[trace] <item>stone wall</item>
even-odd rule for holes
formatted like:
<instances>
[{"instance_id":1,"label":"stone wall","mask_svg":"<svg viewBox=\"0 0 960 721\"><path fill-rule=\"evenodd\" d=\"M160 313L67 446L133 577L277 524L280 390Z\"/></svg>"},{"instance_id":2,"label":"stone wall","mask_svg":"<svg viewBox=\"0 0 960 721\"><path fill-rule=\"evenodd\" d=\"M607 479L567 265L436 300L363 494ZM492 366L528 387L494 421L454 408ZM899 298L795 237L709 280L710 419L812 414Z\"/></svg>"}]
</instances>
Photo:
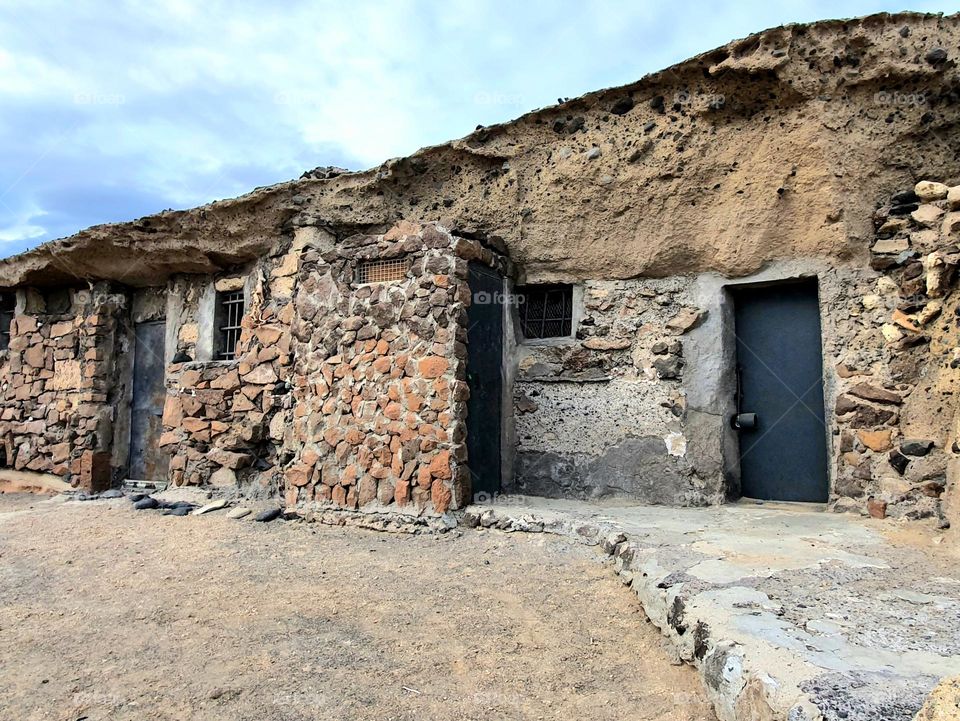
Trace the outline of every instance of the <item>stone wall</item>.
<instances>
[{"instance_id":1,"label":"stone wall","mask_svg":"<svg viewBox=\"0 0 960 721\"><path fill-rule=\"evenodd\" d=\"M854 322L845 348L837 354L838 390L834 410L840 440L836 447L838 509L866 509L871 515L915 518L938 517L942 525L948 524L940 500L946 490L956 484L952 467L959 451L956 393L960 388L960 295L955 290L956 267L960 261L960 188L923 180L914 189L899 192L875 214L876 239L871 249L871 264L878 276L864 281L849 316Z\"/></svg>"},{"instance_id":2,"label":"stone wall","mask_svg":"<svg viewBox=\"0 0 960 721\"><path fill-rule=\"evenodd\" d=\"M469 476L466 470L466 310L470 301L467 272L468 260L479 259L495 265L500 259L474 241L455 238L438 226L402 222L383 235L357 235L310 250L301 259L294 326L296 356L293 419L284 442L296 455L285 473L288 502L312 502L346 508L363 506L431 508L439 513L466 505L470 499ZM408 265L405 279L393 283L357 284L355 274L358 261L403 257Z\"/></svg>"},{"instance_id":3,"label":"stone wall","mask_svg":"<svg viewBox=\"0 0 960 721\"><path fill-rule=\"evenodd\" d=\"M175 299L177 348L168 370L162 446L171 454L170 479L174 484L211 484L282 493L288 505L349 508L374 505L441 512L466 505L470 482L466 467L466 310L469 305L468 260L505 265L501 258L474 241L456 238L438 226L402 222L384 234L337 237L314 227L300 228L291 247L230 278L245 278L249 299L236 361L197 361L203 346L202 300L212 281L203 277L180 277L171 282L170 292ZM357 283L357 264L364 260L401 258L408 269L400 281L370 284Z\"/></svg>"},{"instance_id":4,"label":"stone wall","mask_svg":"<svg viewBox=\"0 0 960 721\"><path fill-rule=\"evenodd\" d=\"M737 439L726 423L733 411L732 332L727 288L730 283L764 282L816 275L820 294L831 503L838 510L855 510L877 516L948 519L940 499L953 487L960 429L956 399L960 377L960 295L953 290L960 249L960 189L922 181L915 189L898 193L875 214L876 237L870 245L869 264L835 264L819 259L775 264L761 273L734 281L718 275L623 281L582 281L583 307L575 338L544 343L519 340L513 356L516 453L509 491L576 498L629 497L649 502L686 505L718 502L738 495Z\"/></svg>"},{"instance_id":5,"label":"stone wall","mask_svg":"<svg viewBox=\"0 0 960 721\"><path fill-rule=\"evenodd\" d=\"M554 497L595 498L625 496L653 503L696 505L720 502L724 496L724 482L717 463L701 464L697 453L689 452L686 431L686 397L682 385L684 370L684 335L698 324L703 314L691 304L690 279L678 277L664 280L587 281L582 284L583 305L574 338L526 341L519 339L515 355L514 403L516 448L513 477L506 490ZM719 446L710 449L715 458L720 454Z\"/></svg>"},{"instance_id":6,"label":"stone wall","mask_svg":"<svg viewBox=\"0 0 960 721\"><path fill-rule=\"evenodd\" d=\"M177 317L167 319L175 324L176 350L166 372L167 395L163 420L165 431L159 443L171 455L170 480L174 485L207 483L223 487L242 486L247 493L275 494L282 490L279 445L283 435L284 411L292 407L290 393L292 296L298 251L292 251L265 259L239 274L235 273L213 280L203 276L173 279L169 291L176 300ZM234 361L196 360L212 349L213 307L203 316L201 305L204 297L219 289L235 290L246 285L249 298Z\"/></svg>"},{"instance_id":7,"label":"stone wall","mask_svg":"<svg viewBox=\"0 0 960 721\"><path fill-rule=\"evenodd\" d=\"M87 490L103 490L113 482L110 462L116 391L114 360L123 343L122 317L126 307L126 296L113 292L106 282L84 290L61 289L45 295L29 290L21 291L18 311L11 324L9 348L0 360L0 437L6 465L15 469L51 473Z\"/></svg>"}]
</instances>

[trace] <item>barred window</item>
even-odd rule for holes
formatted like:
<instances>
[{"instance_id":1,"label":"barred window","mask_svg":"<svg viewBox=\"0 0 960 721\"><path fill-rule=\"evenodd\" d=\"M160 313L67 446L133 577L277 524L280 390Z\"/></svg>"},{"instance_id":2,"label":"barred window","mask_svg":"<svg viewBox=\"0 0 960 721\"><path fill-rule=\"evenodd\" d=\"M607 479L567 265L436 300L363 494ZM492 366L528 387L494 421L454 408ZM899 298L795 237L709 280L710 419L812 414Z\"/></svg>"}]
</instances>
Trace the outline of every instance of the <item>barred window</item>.
<instances>
[{"instance_id":1,"label":"barred window","mask_svg":"<svg viewBox=\"0 0 960 721\"><path fill-rule=\"evenodd\" d=\"M10 330L15 308L16 300L15 294L11 292L0 293L0 350L4 350L9 347L10 335Z\"/></svg>"},{"instance_id":2,"label":"barred window","mask_svg":"<svg viewBox=\"0 0 960 721\"><path fill-rule=\"evenodd\" d=\"M573 290L571 285L537 285L516 288L520 326L523 337L529 339L536 339L571 336L572 332L573 306Z\"/></svg>"},{"instance_id":3,"label":"barred window","mask_svg":"<svg viewBox=\"0 0 960 721\"><path fill-rule=\"evenodd\" d=\"M218 292L216 298L216 320L217 334L216 357L221 360L233 360L236 355L236 346L239 340L241 329L241 323L245 310L245 298L243 290L234 291Z\"/></svg>"},{"instance_id":4,"label":"barred window","mask_svg":"<svg viewBox=\"0 0 960 721\"><path fill-rule=\"evenodd\" d=\"M405 278L408 270L408 260L403 257L386 259L361 261L357 268L357 282L361 284L368 283L381 283L398 281Z\"/></svg>"}]
</instances>

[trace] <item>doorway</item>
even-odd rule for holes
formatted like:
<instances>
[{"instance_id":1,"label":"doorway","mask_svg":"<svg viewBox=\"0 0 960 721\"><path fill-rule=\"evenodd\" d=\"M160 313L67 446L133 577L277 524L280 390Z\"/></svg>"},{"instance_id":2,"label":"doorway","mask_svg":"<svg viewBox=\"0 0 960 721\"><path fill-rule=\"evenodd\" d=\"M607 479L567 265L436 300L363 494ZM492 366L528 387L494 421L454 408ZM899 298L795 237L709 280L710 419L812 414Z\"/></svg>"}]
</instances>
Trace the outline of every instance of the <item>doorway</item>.
<instances>
[{"instance_id":1,"label":"doorway","mask_svg":"<svg viewBox=\"0 0 960 721\"><path fill-rule=\"evenodd\" d=\"M468 467L471 475L471 492L475 500L481 493L490 499L501 490L501 451L503 374L504 280L495 270L476 262L470 262L469 267L469 282L471 301L468 312L467 349L467 379L470 392L468 401L467 434Z\"/></svg>"},{"instance_id":2,"label":"doorway","mask_svg":"<svg viewBox=\"0 0 960 721\"><path fill-rule=\"evenodd\" d=\"M169 456L160 450L159 441L162 431L162 419L165 396L164 376L165 372L165 335L166 327L164 321L153 321L134 324L134 353L128 478L133 480L166 482Z\"/></svg>"},{"instance_id":3,"label":"doorway","mask_svg":"<svg viewBox=\"0 0 960 721\"><path fill-rule=\"evenodd\" d=\"M737 414L731 421L739 436L741 491L743 496L764 500L826 502L828 497L827 434L824 417L821 329L817 282L815 278L766 285L730 287L734 304L737 368Z\"/></svg>"}]
</instances>

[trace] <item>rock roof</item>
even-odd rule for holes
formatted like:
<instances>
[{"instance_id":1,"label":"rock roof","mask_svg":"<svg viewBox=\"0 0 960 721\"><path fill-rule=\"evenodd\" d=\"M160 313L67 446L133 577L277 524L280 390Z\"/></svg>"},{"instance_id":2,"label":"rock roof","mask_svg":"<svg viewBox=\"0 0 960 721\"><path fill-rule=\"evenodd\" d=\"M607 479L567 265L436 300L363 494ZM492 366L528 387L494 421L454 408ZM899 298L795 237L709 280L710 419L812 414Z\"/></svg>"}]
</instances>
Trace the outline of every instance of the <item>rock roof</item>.
<instances>
[{"instance_id":1,"label":"rock roof","mask_svg":"<svg viewBox=\"0 0 960 721\"><path fill-rule=\"evenodd\" d=\"M62 284L107 279L135 286L161 285L170 274L216 272L284 247L297 226L318 225L342 237L358 232L377 232L402 218L437 221L463 236L501 238L529 279L621 278L712 271L732 276L749 274L775 258L828 256L843 262L865 259L874 209L895 191L927 176L950 178L958 174L960 15L883 14L850 20L831 20L769 29L702 54L624 86L593 92L522 116L358 173L323 167L296 179L188 210L169 210L129 222L98 225L0 262L0 287Z\"/></svg>"}]
</instances>

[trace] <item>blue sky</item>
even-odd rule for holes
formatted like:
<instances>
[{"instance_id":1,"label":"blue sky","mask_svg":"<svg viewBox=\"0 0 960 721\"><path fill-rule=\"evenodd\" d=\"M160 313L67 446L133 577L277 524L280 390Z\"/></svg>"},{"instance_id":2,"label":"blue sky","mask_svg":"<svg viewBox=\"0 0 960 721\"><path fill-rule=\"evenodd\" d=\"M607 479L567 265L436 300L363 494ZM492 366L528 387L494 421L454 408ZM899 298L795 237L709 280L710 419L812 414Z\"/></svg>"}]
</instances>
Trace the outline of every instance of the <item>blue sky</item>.
<instances>
[{"instance_id":1,"label":"blue sky","mask_svg":"<svg viewBox=\"0 0 960 721\"><path fill-rule=\"evenodd\" d=\"M167 208L187 208L299 176L303 170L326 164L361 169L470 132L478 124L491 124L596 89L623 84L698 53L759 30L785 23L899 10L901 6L881 1L815 1L663 2L444 0L438 2L253 0L4 0L0 6L0 257L99 223L132 219ZM947 2L916 2L911 10L955 12Z\"/></svg>"}]
</instances>

